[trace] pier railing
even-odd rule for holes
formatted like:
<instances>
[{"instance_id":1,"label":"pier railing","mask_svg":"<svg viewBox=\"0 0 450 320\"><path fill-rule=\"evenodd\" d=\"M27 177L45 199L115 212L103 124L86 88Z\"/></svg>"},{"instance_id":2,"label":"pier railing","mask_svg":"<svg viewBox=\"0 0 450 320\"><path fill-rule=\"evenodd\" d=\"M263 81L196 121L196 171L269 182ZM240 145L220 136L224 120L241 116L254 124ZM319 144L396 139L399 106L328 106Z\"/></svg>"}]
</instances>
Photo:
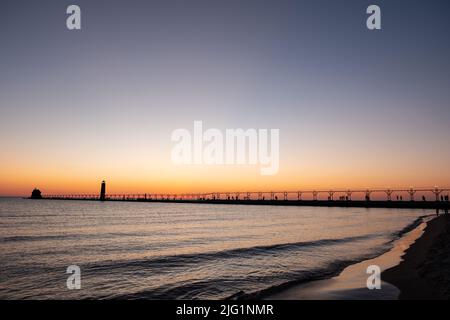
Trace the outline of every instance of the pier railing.
<instances>
[{"instance_id":1,"label":"pier railing","mask_svg":"<svg viewBox=\"0 0 450 320\"><path fill-rule=\"evenodd\" d=\"M320 200L331 201L343 201L347 202L355 200L355 194L360 199L367 201L372 201L375 194L376 200L385 201L448 201L448 195L450 188L436 188L411 188L393 189L389 188L369 189L338 189L318 190L312 189L308 190L286 191L268 191L224 192L196 193L179 193L175 194L157 193L129 194L107 194L104 200L162 201L240 201L244 200L261 201L286 201L290 200L303 201L316 201ZM100 195L94 194L71 194L53 195L43 195L43 198L50 199L93 200L98 200Z\"/></svg>"}]
</instances>

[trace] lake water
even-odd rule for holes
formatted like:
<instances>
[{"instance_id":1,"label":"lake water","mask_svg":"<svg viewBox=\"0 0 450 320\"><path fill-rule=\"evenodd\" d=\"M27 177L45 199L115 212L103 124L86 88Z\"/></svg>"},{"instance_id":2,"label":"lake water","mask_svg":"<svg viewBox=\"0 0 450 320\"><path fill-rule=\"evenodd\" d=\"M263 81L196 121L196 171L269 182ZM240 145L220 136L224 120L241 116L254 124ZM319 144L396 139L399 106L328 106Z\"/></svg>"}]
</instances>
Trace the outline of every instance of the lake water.
<instances>
[{"instance_id":1,"label":"lake water","mask_svg":"<svg viewBox=\"0 0 450 320\"><path fill-rule=\"evenodd\" d=\"M34 200L2 198L0 204L0 299L79 299L83 298L104 299L118 298L127 299L219 299L228 297L239 292L254 293L286 283L312 280L329 276L351 263L377 255L389 249L399 233L414 222L418 217L430 213L421 210L261 206L239 205L181 204L47 200ZM75 264L81 268L81 290L68 290L66 268Z\"/></svg>"}]
</instances>

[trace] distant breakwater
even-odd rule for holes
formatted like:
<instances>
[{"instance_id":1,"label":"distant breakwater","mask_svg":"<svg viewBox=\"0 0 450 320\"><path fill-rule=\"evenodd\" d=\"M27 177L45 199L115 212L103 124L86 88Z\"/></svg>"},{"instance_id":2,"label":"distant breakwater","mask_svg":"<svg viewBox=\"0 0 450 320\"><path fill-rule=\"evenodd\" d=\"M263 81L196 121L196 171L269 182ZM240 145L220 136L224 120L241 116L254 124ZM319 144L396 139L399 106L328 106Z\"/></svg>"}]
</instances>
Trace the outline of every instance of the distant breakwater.
<instances>
[{"instance_id":1,"label":"distant breakwater","mask_svg":"<svg viewBox=\"0 0 450 320\"><path fill-rule=\"evenodd\" d=\"M450 210L450 202L446 201L394 201L372 200L368 201L360 200L302 200L251 200L241 199L237 200L215 199L144 199L140 198L110 199L107 198L102 201L121 202L176 203L209 204L232 205L258 205L281 206L303 206L326 207L342 207L375 208L387 208L410 209L429 209ZM43 197L43 199L52 200L66 200L89 201L100 201L99 198L81 198L65 197L51 198Z\"/></svg>"}]
</instances>

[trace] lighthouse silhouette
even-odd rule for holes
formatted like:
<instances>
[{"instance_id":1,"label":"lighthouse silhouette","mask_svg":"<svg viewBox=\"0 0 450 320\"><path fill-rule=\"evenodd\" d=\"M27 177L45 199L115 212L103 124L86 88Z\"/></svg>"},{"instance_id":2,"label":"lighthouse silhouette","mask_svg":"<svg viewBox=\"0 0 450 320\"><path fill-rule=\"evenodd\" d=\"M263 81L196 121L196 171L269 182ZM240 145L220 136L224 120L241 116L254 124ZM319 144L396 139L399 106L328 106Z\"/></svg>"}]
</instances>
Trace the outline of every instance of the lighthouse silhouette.
<instances>
[{"instance_id":1,"label":"lighthouse silhouette","mask_svg":"<svg viewBox=\"0 0 450 320\"><path fill-rule=\"evenodd\" d=\"M100 199L100 201L105 201L106 193L106 183L104 179L101 184Z\"/></svg>"}]
</instances>

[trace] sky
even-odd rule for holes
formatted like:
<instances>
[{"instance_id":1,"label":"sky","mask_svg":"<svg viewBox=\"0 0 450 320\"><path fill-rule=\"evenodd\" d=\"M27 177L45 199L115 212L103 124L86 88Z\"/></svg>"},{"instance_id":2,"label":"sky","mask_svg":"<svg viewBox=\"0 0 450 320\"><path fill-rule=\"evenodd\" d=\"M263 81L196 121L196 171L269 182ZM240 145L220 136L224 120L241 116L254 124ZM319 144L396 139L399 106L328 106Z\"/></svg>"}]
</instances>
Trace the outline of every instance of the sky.
<instances>
[{"instance_id":1,"label":"sky","mask_svg":"<svg viewBox=\"0 0 450 320\"><path fill-rule=\"evenodd\" d=\"M67 193L98 193L101 179L106 179L109 193L153 193L291 190L317 188L415 187L450 186L450 79L449 2L433 0L347 0L343 1L301 0L182 0L134 1L64 0L42 1L1 0L0 8L0 195L28 195L35 186L46 194ZM280 130L280 167L277 175L261 176L259 166L245 165L225 166L197 165L176 166L171 160L171 133L178 128L192 129L195 120L202 120L205 128L260 128ZM382 30L366 29L366 9L371 3L381 6ZM75 3L81 7L82 30L66 29L66 7Z\"/></svg>"}]
</instances>

